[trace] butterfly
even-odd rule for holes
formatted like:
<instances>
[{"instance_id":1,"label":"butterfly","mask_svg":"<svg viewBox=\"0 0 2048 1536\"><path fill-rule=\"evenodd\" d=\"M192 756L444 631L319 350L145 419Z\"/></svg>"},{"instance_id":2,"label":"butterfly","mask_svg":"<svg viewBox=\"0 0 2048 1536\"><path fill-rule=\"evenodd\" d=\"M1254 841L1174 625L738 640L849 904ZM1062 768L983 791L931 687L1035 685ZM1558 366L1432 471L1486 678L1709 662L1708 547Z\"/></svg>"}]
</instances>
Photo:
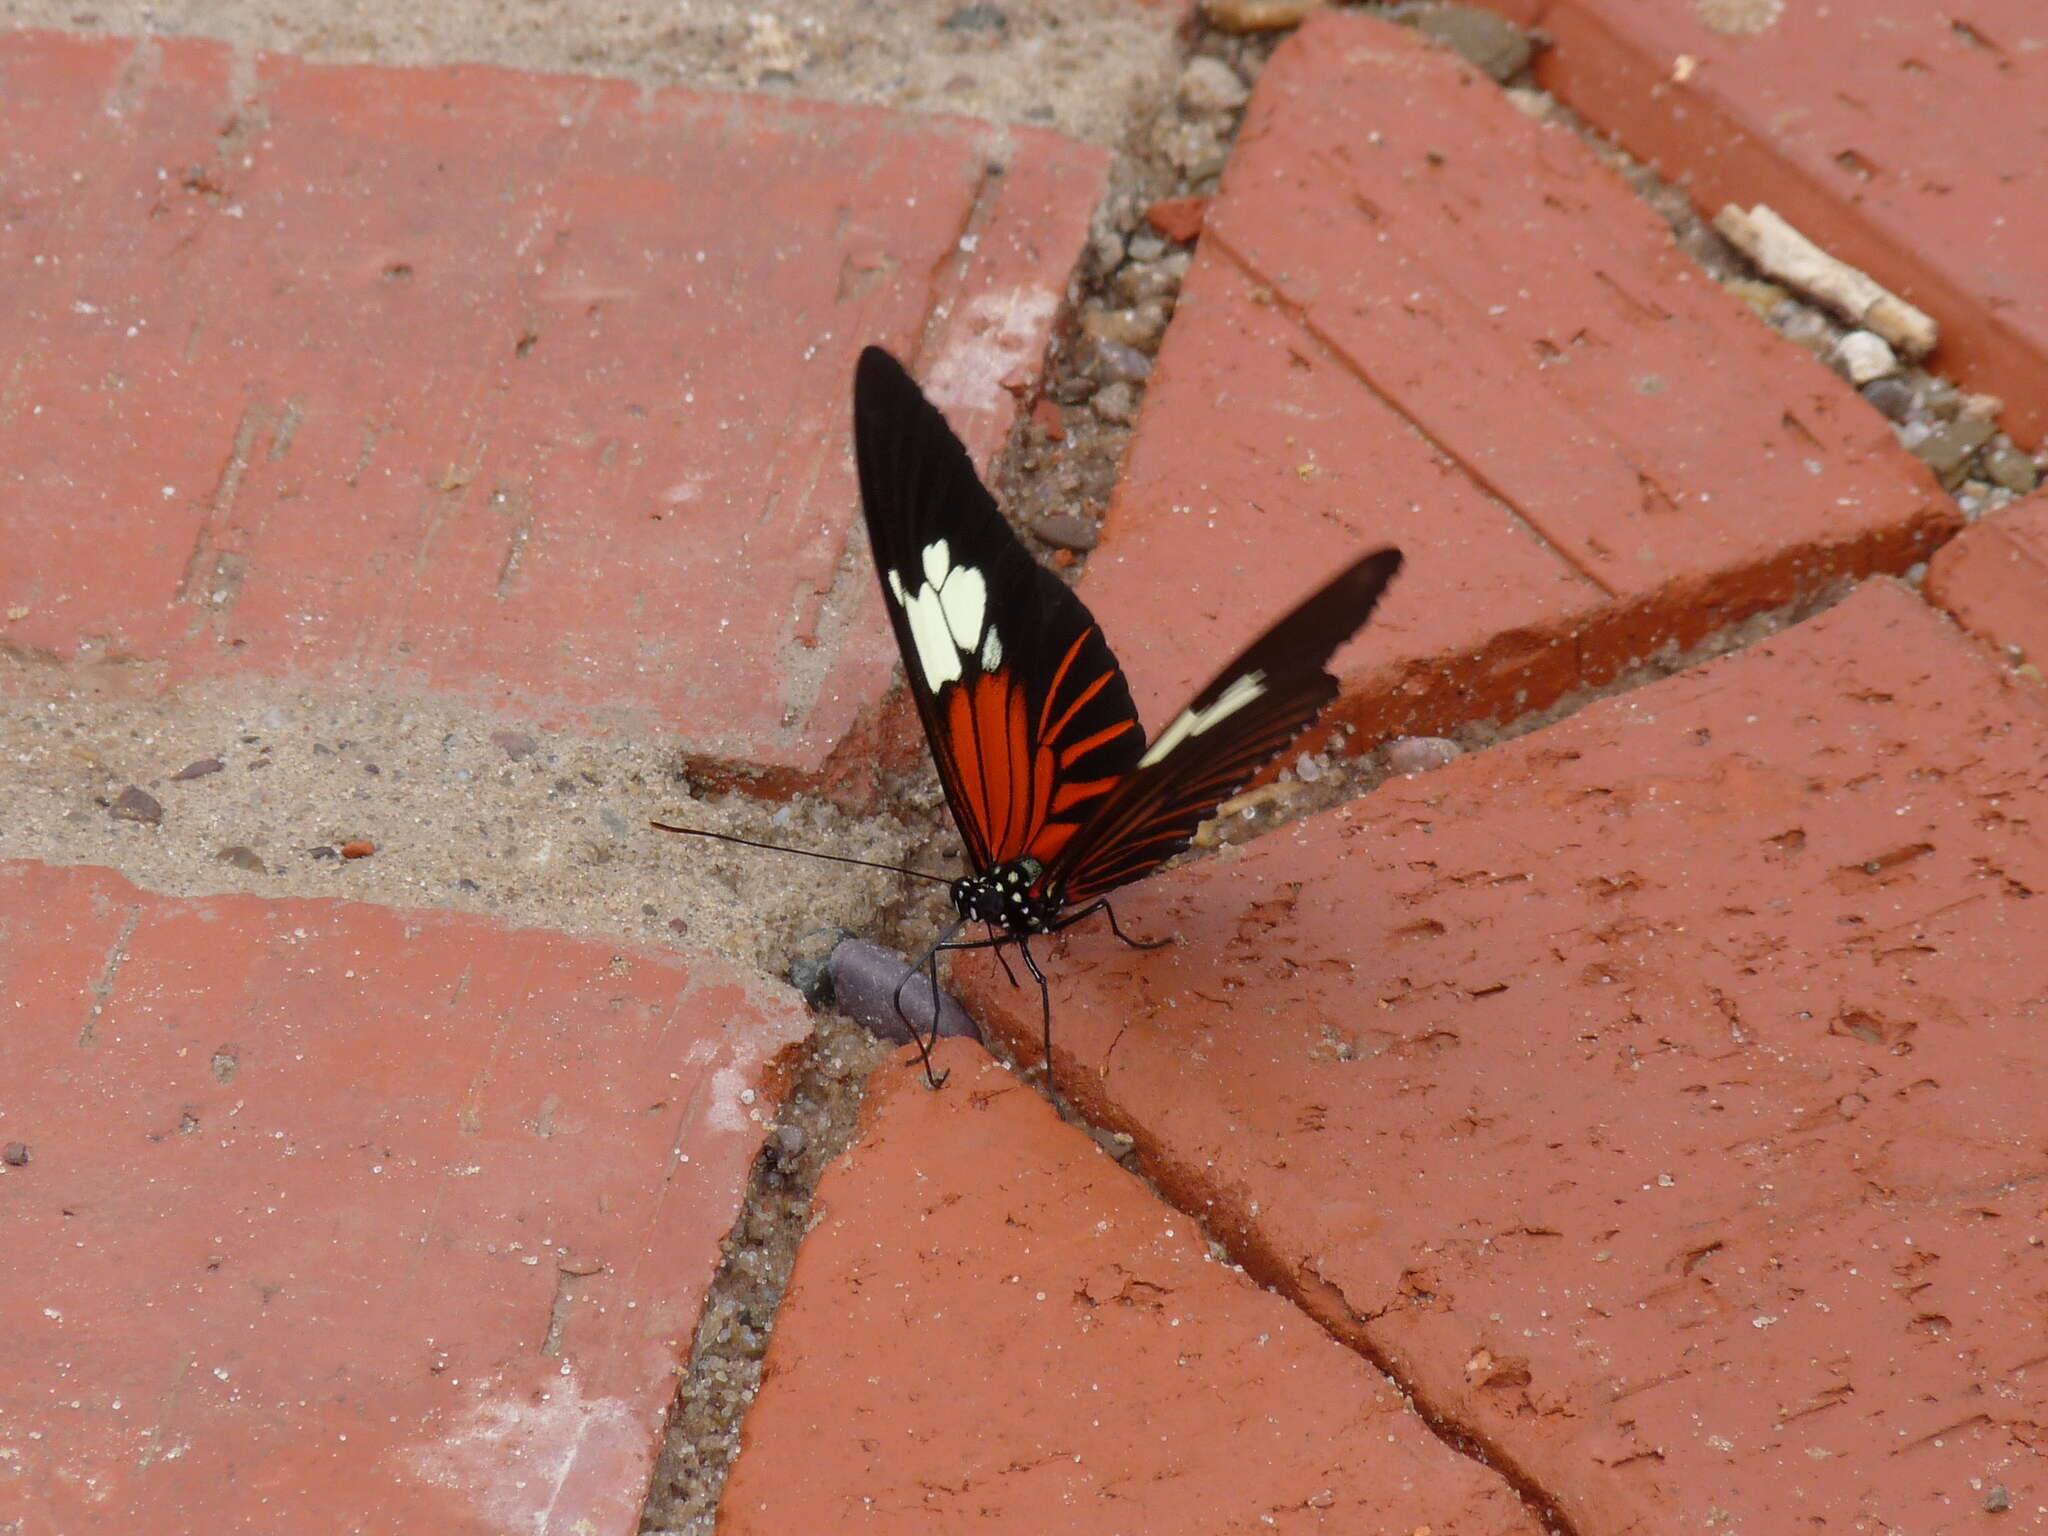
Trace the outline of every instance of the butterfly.
<instances>
[{"instance_id":1,"label":"butterfly","mask_svg":"<svg viewBox=\"0 0 2048 1536\"><path fill-rule=\"evenodd\" d=\"M1144 949L1119 929L1108 893L1151 874L1188 847L1199 825L1312 722L1340 690L1326 668L1332 653L1364 625L1403 562L1399 550L1384 547L1357 560L1312 593L1236 657L1149 743L1115 656L1080 596L1028 553L980 479L964 446L902 365L885 350L870 345L857 362L854 391L854 439L862 506L883 595L909 686L971 871L948 886L958 920L908 974L913 977L946 950L1016 947L1040 990L1045 1071L1052 1089L1051 994L1030 943L1103 911L1118 939ZM993 936L960 942L958 932L977 921ZM935 1087L928 1040L918 1036L928 1081Z\"/></svg>"}]
</instances>

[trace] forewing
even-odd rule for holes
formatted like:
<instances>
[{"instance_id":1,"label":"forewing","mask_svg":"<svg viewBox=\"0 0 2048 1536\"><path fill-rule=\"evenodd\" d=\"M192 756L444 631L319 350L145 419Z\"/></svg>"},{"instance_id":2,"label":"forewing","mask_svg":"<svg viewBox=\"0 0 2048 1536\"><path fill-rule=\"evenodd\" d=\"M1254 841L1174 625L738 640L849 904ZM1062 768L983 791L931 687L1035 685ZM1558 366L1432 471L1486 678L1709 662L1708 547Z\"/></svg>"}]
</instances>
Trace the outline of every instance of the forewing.
<instances>
[{"instance_id":1,"label":"forewing","mask_svg":"<svg viewBox=\"0 0 2048 1536\"><path fill-rule=\"evenodd\" d=\"M885 603L947 798L977 871L1027 855L1048 863L1138 762L1144 740L1124 677L1085 606L1065 584L1029 556L981 482L963 445L899 363L880 348L868 347L858 362L855 384L855 444L864 513Z\"/></svg>"},{"instance_id":2,"label":"forewing","mask_svg":"<svg viewBox=\"0 0 2048 1536\"><path fill-rule=\"evenodd\" d=\"M1303 730L1339 692L1337 682L1325 669L1335 651L1365 624L1403 561L1397 550L1384 549L1362 558L1296 607L1222 670L1160 734L1130 775L1065 846L1044 881L1074 904L1144 876L1188 846L1197 827Z\"/></svg>"}]
</instances>

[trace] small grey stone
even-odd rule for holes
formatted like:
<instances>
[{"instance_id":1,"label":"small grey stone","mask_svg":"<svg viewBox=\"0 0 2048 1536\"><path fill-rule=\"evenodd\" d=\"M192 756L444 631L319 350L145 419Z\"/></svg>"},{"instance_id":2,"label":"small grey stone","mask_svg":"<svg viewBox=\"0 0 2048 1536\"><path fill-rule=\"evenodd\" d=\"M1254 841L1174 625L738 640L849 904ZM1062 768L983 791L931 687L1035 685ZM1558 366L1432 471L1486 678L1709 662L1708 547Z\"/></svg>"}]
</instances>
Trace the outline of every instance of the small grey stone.
<instances>
[{"instance_id":1,"label":"small grey stone","mask_svg":"<svg viewBox=\"0 0 2048 1536\"><path fill-rule=\"evenodd\" d=\"M1832 351L1834 344L1833 332L1826 318L1817 311L1801 306L1794 306L1779 322L1778 328L1783 336L1818 356L1825 356Z\"/></svg>"},{"instance_id":2,"label":"small grey stone","mask_svg":"<svg viewBox=\"0 0 2048 1536\"><path fill-rule=\"evenodd\" d=\"M1929 379L1920 399L1920 405L1923 412L1932 419L1943 421L1954 420L1961 410L1964 402L1963 394L1949 383L1940 379Z\"/></svg>"},{"instance_id":3,"label":"small grey stone","mask_svg":"<svg viewBox=\"0 0 2048 1536\"><path fill-rule=\"evenodd\" d=\"M1984 419L1959 418L1935 428L1911 450L1934 471L1946 489L1953 490L1967 478L1970 459L1996 432L1995 423Z\"/></svg>"},{"instance_id":4,"label":"small grey stone","mask_svg":"<svg viewBox=\"0 0 2048 1536\"><path fill-rule=\"evenodd\" d=\"M0 1149L0 1161L11 1167L26 1167L33 1161L33 1150L25 1143L13 1140Z\"/></svg>"},{"instance_id":5,"label":"small grey stone","mask_svg":"<svg viewBox=\"0 0 2048 1536\"><path fill-rule=\"evenodd\" d=\"M1164 238L1154 233L1140 232L1130 238L1128 245L1129 256L1133 261L1147 263L1157 261L1167 253L1167 243Z\"/></svg>"},{"instance_id":6,"label":"small grey stone","mask_svg":"<svg viewBox=\"0 0 2048 1536\"><path fill-rule=\"evenodd\" d=\"M929 1037L933 1026L933 992L927 976L913 969L903 956L863 940L846 938L836 946L825 963L839 1010L882 1040L908 1044L914 1031ZM949 994L938 992L937 1035L980 1039L979 1029Z\"/></svg>"},{"instance_id":7,"label":"small grey stone","mask_svg":"<svg viewBox=\"0 0 2048 1536\"><path fill-rule=\"evenodd\" d=\"M216 860L250 872L265 873L268 869L259 855L246 845L232 845L221 848L215 855Z\"/></svg>"},{"instance_id":8,"label":"small grey stone","mask_svg":"<svg viewBox=\"0 0 2048 1536\"><path fill-rule=\"evenodd\" d=\"M1150 358L1129 343L1098 336L1094 338L1093 354L1090 360L1090 372L1105 384L1127 384L1141 382L1149 378L1152 366Z\"/></svg>"},{"instance_id":9,"label":"small grey stone","mask_svg":"<svg viewBox=\"0 0 2048 1536\"><path fill-rule=\"evenodd\" d=\"M1180 284L1177 276L1161 262L1154 264L1128 264L1117 273L1112 285L1117 297L1127 304L1164 301L1176 296Z\"/></svg>"},{"instance_id":10,"label":"small grey stone","mask_svg":"<svg viewBox=\"0 0 2048 1536\"><path fill-rule=\"evenodd\" d=\"M1040 541L1053 548L1084 552L1094 549L1099 541L1099 529L1096 523L1085 517L1068 513L1054 513L1038 519L1034 530Z\"/></svg>"},{"instance_id":11,"label":"small grey stone","mask_svg":"<svg viewBox=\"0 0 2048 1536\"><path fill-rule=\"evenodd\" d=\"M1090 254L1102 272L1114 271L1124 260L1125 248L1122 236L1114 230L1104 229L1095 233L1091 240Z\"/></svg>"},{"instance_id":12,"label":"small grey stone","mask_svg":"<svg viewBox=\"0 0 2048 1536\"><path fill-rule=\"evenodd\" d=\"M2022 495L2032 492L2039 482L2039 471L2030 457L2009 442L2003 442L1988 449L1984 457L1984 471L1993 482L2004 489Z\"/></svg>"},{"instance_id":13,"label":"small grey stone","mask_svg":"<svg viewBox=\"0 0 2048 1536\"><path fill-rule=\"evenodd\" d=\"M1905 381L1896 377L1877 378L1863 386L1861 392L1864 398L1890 420L1897 422L1905 419L1913 404L1913 391Z\"/></svg>"},{"instance_id":14,"label":"small grey stone","mask_svg":"<svg viewBox=\"0 0 2048 1536\"><path fill-rule=\"evenodd\" d=\"M151 795L136 785L130 785L121 792L110 808L112 818L152 826L161 825L164 807Z\"/></svg>"},{"instance_id":15,"label":"small grey stone","mask_svg":"<svg viewBox=\"0 0 2048 1536\"><path fill-rule=\"evenodd\" d=\"M272 706L264 711L261 717L261 723L272 730L285 728L292 723L292 715L281 706Z\"/></svg>"},{"instance_id":16,"label":"small grey stone","mask_svg":"<svg viewBox=\"0 0 2048 1536\"><path fill-rule=\"evenodd\" d=\"M1106 386L1096 393L1091 402L1091 408L1100 419L1111 424L1128 426L1135 422L1138 408L1136 393L1128 383L1113 383Z\"/></svg>"},{"instance_id":17,"label":"small grey stone","mask_svg":"<svg viewBox=\"0 0 2048 1536\"><path fill-rule=\"evenodd\" d=\"M1199 55L1190 61L1184 70L1178 86L1178 97L1183 107L1193 114L1206 114L1235 110L1248 100L1249 89L1235 71L1223 60Z\"/></svg>"},{"instance_id":18,"label":"small grey stone","mask_svg":"<svg viewBox=\"0 0 2048 1536\"><path fill-rule=\"evenodd\" d=\"M205 758L191 763L171 776L173 782L185 782L197 779L223 770L224 764L220 758Z\"/></svg>"},{"instance_id":19,"label":"small grey stone","mask_svg":"<svg viewBox=\"0 0 2048 1536\"><path fill-rule=\"evenodd\" d=\"M1088 338L1096 344L1088 349L1086 359L1090 372L1105 382L1128 381L1149 376L1150 364L1140 349L1159 334L1154 314L1150 310L1094 308L1087 311L1083 319L1083 328ZM1163 322L1163 310L1157 319Z\"/></svg>"},{"instance_id":20,"label":"small grey stone","mask_svg":"<svg viewBox=\"0 0 2048 1536\"><path fill-rule=\"evenodd\" d=\"M1454 740L1438 737L1400 737L1387 743L1385 750L1389 771L1405 774L1421 772L1442 766L1462 755L1462 749Z\"/></svg>"},{"instance_id":21,"label":"small grey stone","mask_svg":"<svg viewBox=\"0 0 2048 1536\"><path fill-rule=\"evenodd\" d=\"M2003 1484L1993 1484L1986 1490L1983 1502L1984 1511L1992 1513L2008 1512L2012 1506L2010 1491Z\"/></svg>"},{"instance_id":22,"label":"small grey stone","mask_svg":"<svg viewBox=\"0 0 2048 1536\"><path fill-rule=\"evenodd\" d=\"M779 1159L786 1161L800 1157L807 1149L809 1140L808 1134L801 1125L786 1124L777 1128L769 1139L774 1153Z\"/></svg>"},{"instance_id":23,"label":"small grey stone","mask_svg":"<svg viewBox=\"0 0 2048 1536\"><path fill-rule=\"evenodd\" d=\"M1420 32L1439 41L1496 82L1504 83L1522 72L1528 65L1534 49L1528 37L1510 22L1489 10L1463 4L1442 4L1427 6L1412 17L1412 24Z\"/></svg>"}]
</instances>

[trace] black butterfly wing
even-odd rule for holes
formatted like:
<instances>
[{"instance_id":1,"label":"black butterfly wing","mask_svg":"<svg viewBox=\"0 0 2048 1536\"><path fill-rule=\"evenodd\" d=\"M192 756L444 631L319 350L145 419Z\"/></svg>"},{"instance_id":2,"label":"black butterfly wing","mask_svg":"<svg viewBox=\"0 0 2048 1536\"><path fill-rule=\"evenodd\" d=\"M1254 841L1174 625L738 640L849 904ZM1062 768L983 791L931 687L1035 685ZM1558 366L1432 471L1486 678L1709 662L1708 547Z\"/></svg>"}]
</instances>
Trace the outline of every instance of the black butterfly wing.
<instances>
[{"instance_id":1,"label":"black butterfly wing","mask_svg":"<svg viewBox=\"0 0 2048 1536\"><path fill-rule=\"evenodd\" d=\"M980 480L964 447L902 366L881 348L868 347L858 360L854 395L854 437L863 508L885 603L945 792L976 872L1025 856L1049 863L1138 765L1144 738L1125 680L1091 615L1073 592L1025 551Z\"/></svg>"},{"instance_id":2,"label":"black butterfly wing","mask_svg":"<svg viewBox=\"0 0 2048 1536\"><path fill-rule=\"evenodd\" d=\"M1041 882L1074 905L1144 876L1188 846L1198 826L1315 718L1340 690L1325 668L1334 652L1366 623L1403 560L1391 547L1363 557L1297 606L1219 673L1167 727L1079 831L1066 841Z\"/></svg>"}]
</instances>

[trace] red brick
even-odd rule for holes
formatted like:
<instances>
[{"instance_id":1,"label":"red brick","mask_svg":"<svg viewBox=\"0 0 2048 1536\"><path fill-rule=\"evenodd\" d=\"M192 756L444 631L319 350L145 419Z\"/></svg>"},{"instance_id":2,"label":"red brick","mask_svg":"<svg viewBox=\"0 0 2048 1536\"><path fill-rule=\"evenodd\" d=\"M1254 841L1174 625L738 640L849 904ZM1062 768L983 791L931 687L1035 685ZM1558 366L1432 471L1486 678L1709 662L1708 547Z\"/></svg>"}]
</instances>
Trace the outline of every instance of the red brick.
<instances>
[{"instance_id":1,"label":"red brick","mask_svg":"<svg viewBox=\"0 0 2048 1536\"><path fill-rule=\"evenodd\" d=\"M1943 547L1930 563L1925 586L1930 599L1983 639L2041 670L2048 670L2048 497L2036 496L1986 518Z\"/></svg>"},{"instance_id":2,"label":"red brick","mask_svg":"<svg viewBox=\"0 0 2048 1536\"><path fill-rule=\"evenodd\" d=\"M721 1510L721 1533L898 1532L908 1529L1041 1532L1436 1531L1444 1535L1541 1530L1500 1477L1440 1444L1382 1375L1289 1305L1210 1257L1202 1236L972 1045L946 1041L937 1054L953 1075L941 1093L928 1092L913 1064L900 1062L874 1079L856 1146L828 1171L818 1195L818 1221L801 1251Z\"/></svg>"},{"instance_id":3,"label":"red brick","mask_svg":"<svg viewBox=\"0 0 2048 1536\"><path fill-rule=\"evenodd\" d=\"M0 323L20 359L0 398L0 610L26 609L7 639L62 659L116 657L145 688L230 672L452 694L521 712L676 731L691 751L811 775L887 685L895 661L857 533L846 428L852 359L876 340L910 353L978 453L1000 444L1016 406L997 381L1038 359L1102 184L1105 156L1042 131L476 68L425 71L315 66L266 55L239 84L226 48L187 40L121 44L32 33L0 37L0 126L14 207L0 227L0 264L29 277L0 291Z\"/></svg>"},{"instance_id":4,"label":"red brick","mask_svg":"<svg viewBox=\"0 0 2048 1536\"><path fill-rule=\"evenodd\" d=\"M2008 401L2007 427L2029 442L2048 431L2048 71L2048 35L2036 0L1982 0L1963 10L1870 0L1829 4L1703 5L1683 0L1540 0L1515 6L1554 40L1538 61L1538 78L1630 149L1686 183L1695 201L1709 214L1728 202L1769 204L1833 254L1868 272L1936 317L1944 335L1932 365L1946 375ZM1710 24L1715 17L1753 16L1755 31Z\"/></svg>"},{"instance_id":5,"label":"red brick","mask_svg":"<svg viewBox=\"0 0 2048 1536\"><path fill-rule=\"evenodd\" d=\"M1727 660L1593 706L1560 725L1385 787L1361 802L1141 886L1119 904L1126 931L1181 942L1139 955L1090 930L1050 957L1062 1087L1096 1122L1134 1133L1147 1173L1267 1280L1389 1360L1420 1406L1463 1429L1555 1502L1579 1531L1676 1530L1718 1507L1729 1530L1951 1527L2003 1483L2024 1525L2048 1508L2037 1374L2048 1344L2041 1308L2039 1145L2048 1074L2041 957L2048 952L2048 849L2033 830L2048 814L2048 703L1899 585L1877 581L1825 615ZM985 965L961 971L970 1001L1030 1058L1037 1004Z\"/></svg>"},{"instance_id":6,"label":"red brick","mask_svg":"<svg viewBox=\"0 0 2048 1536\"><path fill-rule=\"evenodd\" d=\"M1779 339L1678 252L1666 227L1564 127L1534 123L1485 81L1409 31L1365 16L1320 15L1278 51L1261 79L1158 363L1086 590L1155 707L1176 708L1243 639L1353 552L1389 539L1411 558L1387 605L1376 670L1351 677L1345 709L1373 729L1432 729L1475 717L1515 715L1639 658L1858 571L1905 567L1958 524L1952 505L1875 411L1813 358Z\"/></svg>"},{"instance_id":7,"label":"red brick","mask_svg":"<svg viewBox=\"0 0 2048 1536\"><path fill-rule=\"evenodd\" d=\"M779 1081L776 1056L805 1030L800 1010L711 961L647 955L463 917L321 901L175 900L148 894L107 872L0 863L0 995L7 997L7 1050L0 1057L0 1138L29 1144L30 1164L0 1171L11 1254L0 1276L0 1422L7 1424L6 1516L20 1536L96 1531L291 1529L326 1510L355 1530L498 1533L518 1529L632 1533L683 1358Z\"/></svg>"}]
</instances>

